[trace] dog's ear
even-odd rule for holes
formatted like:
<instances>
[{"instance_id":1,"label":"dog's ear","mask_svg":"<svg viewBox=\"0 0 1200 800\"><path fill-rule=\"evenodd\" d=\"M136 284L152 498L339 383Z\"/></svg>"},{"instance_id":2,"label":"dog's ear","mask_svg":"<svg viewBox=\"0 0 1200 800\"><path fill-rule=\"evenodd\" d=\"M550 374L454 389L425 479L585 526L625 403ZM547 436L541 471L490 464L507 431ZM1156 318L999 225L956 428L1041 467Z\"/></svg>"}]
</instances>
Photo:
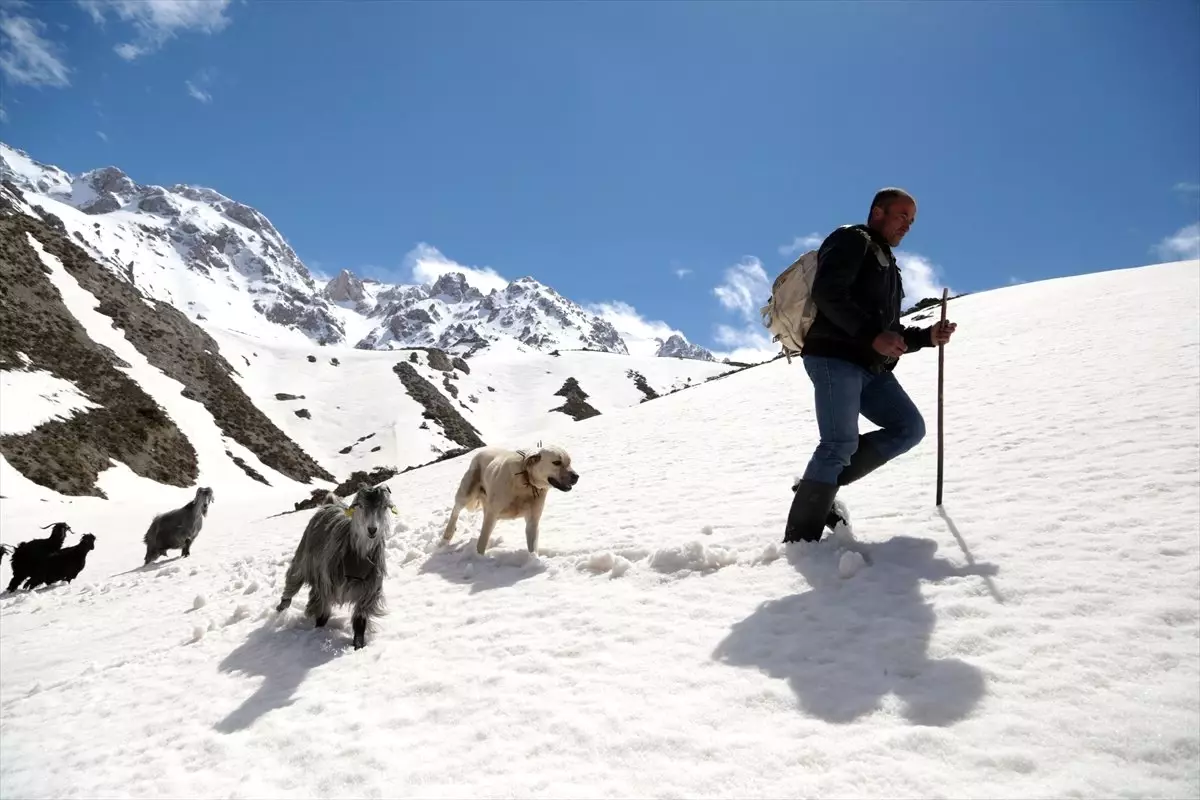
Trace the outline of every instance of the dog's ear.
<instances>
[{"instance_id":1,"label":"dog's ear","mask_svg":"<svg viewBox=\"0 0 1200 800\"><path fill-rule=\"evenodd\" d=\"M540 452L536 452L524 458L524 466L526 469L530 468L540 461L541 457Z\"/></svg>"}]
</instances>

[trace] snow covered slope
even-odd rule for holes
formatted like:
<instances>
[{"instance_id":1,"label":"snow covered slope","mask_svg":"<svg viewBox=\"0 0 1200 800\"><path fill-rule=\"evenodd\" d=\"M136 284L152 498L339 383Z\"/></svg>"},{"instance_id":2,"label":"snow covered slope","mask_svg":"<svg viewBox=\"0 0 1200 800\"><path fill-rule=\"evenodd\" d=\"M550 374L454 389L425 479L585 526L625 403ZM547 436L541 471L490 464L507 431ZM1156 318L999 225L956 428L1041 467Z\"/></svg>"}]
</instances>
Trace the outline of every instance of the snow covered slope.
<instances>
[{"instance_id":1,"label":"snow covered slope","mask_svg":"<svg viewBox=\"0 0 1200 800\"><path fill-rule=\"evenodd\" d=\"M794 478L816 441L808 385L800 365L777 361L636 407L562 426L550 437L569 448L582 479L573 492L549 497L538 556L525 556L520 522L500 522L487 557L472 555L479 515L464 514L450 548L436 546L465 458L446 461L390 480L399 512L388 546L387 616L364 650L352 652L346 609L319 632L296 611L272 612L307 513L269 516L291 505L289 492L265 488L251 498L218 498L192 556L141 569L140 536L151 515L191 496L182 488L119 504L55 497L3 474L2 539L13 544L59 518L99 537L86 569L74 584L0 599L0 794L6 797L627 797L1112 797L1196 797L1200 789L1200 266L1195 261L1026 284L960 298L951 307L960 332L946 352L944 512L934 510L936 351L906 355L897 373L931 423L926 442L843 493L871 563L858 570L833 541L787 553L778 544Z\"/></svg>"},{"instance_id":2,"label":"snow covered slope","mask_svg":"<svg viewBox=\"0 0 1200 800\"><path fill-rule=\"evenodd\" d=\"M587 396L584 401L601 415L623 416L652 395L665 395L734 370L729 365L692 360L626 356L603 352L563 351L557 357L502 340L445 371L435 368L429 352L414 349L386 352L267 343L235 332L212 329L224 355L239 365L238 384L277 426L308 452L321 453L321 462L339 477L383 465L401 469L426 463L469 442L453 440L437 422L424 418L424 407L409 394L396 372L397 364L408 364L437 390L484 441L518 448L539 430L561 431L579 423L559 409L567 398L557 394L572 377ZM638 388L640 378L650 394Z\"/></svg>"}]
</instances>

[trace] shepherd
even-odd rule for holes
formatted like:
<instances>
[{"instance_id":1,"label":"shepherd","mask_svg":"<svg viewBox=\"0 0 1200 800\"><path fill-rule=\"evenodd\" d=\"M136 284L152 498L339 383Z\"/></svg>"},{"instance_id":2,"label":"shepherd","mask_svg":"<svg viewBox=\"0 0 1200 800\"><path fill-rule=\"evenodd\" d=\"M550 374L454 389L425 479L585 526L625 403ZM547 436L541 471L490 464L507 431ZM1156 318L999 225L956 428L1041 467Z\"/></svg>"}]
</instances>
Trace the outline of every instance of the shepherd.
<instances>
[{"instance_id":1,"label":"shepherd","mask_svg":"<svg viewBox=\"0 0 1200 800\"><path fill-rule=\"evenodd\" d=\"M926 328L903 326L900 321L904 288L894 252L917 218L916 200L900 187L878 190L871 203L866 224L844 225L831 232L815 253L816 268L811 285L812 320L803 337L800 355L814 390L815 412L820 439L799 482L793 488L794 496L785 528L784 543L820 540L826 527L835 532L838 523L849 523L846 506L835 498L839 488L860 479L917 445L925 436L924 418L892 372L902 356L927 347L948 344L957 324L944 320ZM859 414L880 428L865 434L859 434Z\"/></svg>"}]
</instances>

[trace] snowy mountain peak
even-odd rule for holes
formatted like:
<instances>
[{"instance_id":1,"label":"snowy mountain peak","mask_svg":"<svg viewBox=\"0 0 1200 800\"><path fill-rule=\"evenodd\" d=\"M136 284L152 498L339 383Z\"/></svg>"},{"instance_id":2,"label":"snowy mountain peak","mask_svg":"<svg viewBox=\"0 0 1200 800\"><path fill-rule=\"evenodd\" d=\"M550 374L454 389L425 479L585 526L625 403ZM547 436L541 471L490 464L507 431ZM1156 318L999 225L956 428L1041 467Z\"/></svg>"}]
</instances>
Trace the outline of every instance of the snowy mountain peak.
<instances>
[{"instance_id":1,"label":"snowy mountain peak","mask_svg":"<svg viewBox=\"0 0 1200 800\"><path fill-rule=\"evenodd\" d=\"M483 299L484 296L480 290L468 284L466 277L462 272L449 272L441 276L435 281L430 290L430 296L439 297L448 302L459 303Z\"/></svg>"},{"instance_id":2,"label":"snowy mountain peak","mask_svg":"<svg viewBox=\"0 0 1200 800\"><path fill-rule=\"evenodd\" d=\"M116 167L109 166L84 173L73 182L91 192L92 197L89 202L79 207L87 214L100 214L118 210L133 199L139 193L139 187L122 171Z\"/></svg>"},{"instance_id":3,"label":"snowy mountain peak","mask_svg":"<svg viewBox=\"0 0 1200 800\"><path fill-rule=\"evenodd\" d=\"M430 346L457 352L469 352L497 341L512 339L534 350L587 349L626 354L628 350L621 336L611 324L569 300L530 276L514 279L502 289L494 289L486 295L470 284L462 272L451 271L441 275L430 285L396 285L380 288L374 295L374 307L366 312L367 316L379 320L373 329L355 345L361 349L389 349Z\"/></svg>"},{"instance_id":4,"label":"snowy mountain peak","mask_svg":"<svg viewBox=\"0 0 1200 800\"><path fill-rule=\"evenodd\" d=\"M343 269L337 277L327 283L323 291L324 296L333 303L350 303L356 305L365 300L367 296L364 284L351 270Z\"/></svg>"},{"instance_id":5,"label":"snowy mountain peak","mask_svg":"<svg viewBox=\"0 0 1200 800\"><path fill-rule=\"evenodd\" d=\"M56 166L44 164L35 160L23 151L0 142L0 178L11 181L19 188L39 194L48 194L61 191L70 186L72 179L68 173Z\"/></svg>"},{"instance_id":6,"label":"snowy mountain peak","mask_svg":"<svg viewBox=\"0 0 1200 800\"><path fill-rule=\"evenodd\" d=\"M672 334L665 341L661 340L656 355L660 357L672 357L710 361L714 361L715 357L707 349L689 342L679 334Z\"/></svg>"}]
</instances>

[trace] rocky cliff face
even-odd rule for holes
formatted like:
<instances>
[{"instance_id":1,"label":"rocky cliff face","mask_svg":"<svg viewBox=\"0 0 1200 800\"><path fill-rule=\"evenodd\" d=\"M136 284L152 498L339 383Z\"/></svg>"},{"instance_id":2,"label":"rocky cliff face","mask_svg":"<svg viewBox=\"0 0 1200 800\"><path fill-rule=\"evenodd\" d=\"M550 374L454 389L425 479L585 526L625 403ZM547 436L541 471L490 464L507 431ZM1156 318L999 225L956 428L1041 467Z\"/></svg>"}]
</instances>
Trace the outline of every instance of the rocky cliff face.
<instances>
[{"instance_id":1,"label":"rocky cliff face","mask_svg":"<svg viewBox=\"0 0 1200 800\"><path fill-rule=\"evenodd\" d=\"M118 367L128 367L112 351L94 341L66 306L44 260L54 258L79 286L97 299L96 312L107 317L149 363L184 386L183 396L204 406L222 432L278 472L300 482L334 478L272 423L251 401L233 379L231 367L212 338L177 308L150 300L124 278L98 262L70 236L62 220L28 200L16 185L5 181L0 191L0 370L35 373L71 384L86 401L78 412L0 437L0 453L30 480L68 495L101 494L95 483L100 472L119 460L139 475L168 485L189 486L198 478L196 449L158 402ZM111 173L97 185L112 196L128 187Z\"/></svg>"},{"instance_id":2,"label":"rocky cliff face","mask_svg":"<svg viewBox=\"0 0 1200 800\"><path fill-rule=\"evenodd\" d=\"M363 282L359 279L349 270L343 270L337 277L327 283L323 291L325 298L334 303L341 304L348 304L353 308L357 308L368 296Z\"/></svg>"}]
</instances>

